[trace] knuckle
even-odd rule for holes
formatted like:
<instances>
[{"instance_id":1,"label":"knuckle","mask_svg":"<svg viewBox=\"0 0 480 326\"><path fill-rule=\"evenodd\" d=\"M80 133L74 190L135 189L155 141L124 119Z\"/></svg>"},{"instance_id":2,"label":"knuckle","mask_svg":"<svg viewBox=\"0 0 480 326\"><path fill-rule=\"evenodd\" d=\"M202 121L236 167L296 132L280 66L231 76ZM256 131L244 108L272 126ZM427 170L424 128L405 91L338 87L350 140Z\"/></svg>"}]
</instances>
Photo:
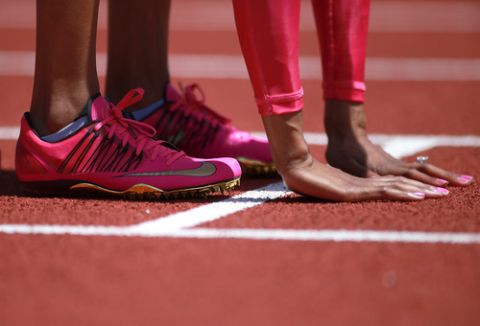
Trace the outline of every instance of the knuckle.
<instances>
[{"instance_id":1,"label":"knuckle","mask_svg":"<svg viewBox=\"0 0 480 326\"><path fill-rule=\"evenodd\" d=\"M351 189L343 189L343 190L339 192L339 196L342 201L353 201L356 196L356 192Z\"/></svg>"},{"instance_id":2,"label":"knuckle","mask_svg":"<svg viewBox=\"0 0 480 326\"><path fill-rule=\"evenodd\" d=\"M386 186L381 186L379 190L380 195L383 196L383 197L388 195L389 193L390 187Z\"/></svg>"},{"instance_id":3,"label":"knuckle","mask_svg":"<svg viewBox=\"0 0 480 326\"><path fill-rule=\"evenodd\" d=\"M354 202L359 200L361 197L362 191L361 187L353 186L349 186L351 187L346 187L341 190L338 194L341 200L344 201Z\"/></svg>"}]
</instances>

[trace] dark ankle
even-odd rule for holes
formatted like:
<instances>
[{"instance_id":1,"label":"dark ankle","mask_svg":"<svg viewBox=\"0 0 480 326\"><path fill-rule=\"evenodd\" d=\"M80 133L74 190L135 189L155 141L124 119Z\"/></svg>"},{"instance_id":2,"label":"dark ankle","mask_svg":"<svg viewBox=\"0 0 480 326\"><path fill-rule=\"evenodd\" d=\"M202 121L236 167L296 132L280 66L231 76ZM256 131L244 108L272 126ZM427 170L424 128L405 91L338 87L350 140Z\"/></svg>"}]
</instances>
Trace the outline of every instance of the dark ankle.
<instances>
[{"instance_id":1,"label":"dark ankle","mask_svg":"<svg viewBox=\"0 0 480 326\"><path fill-rule=\"evenodd\" d=\"M324 124L327 135L329 139L333 138L339 140L358 136L366 133L366 125L367 123L365 114L363 104L354 102L334 100L327 100L325 106Z\"/></svg>"},{"instance_id":2,"label":"dark ankle","mask_svg":"<svg viewBox=\"0 0 480 326\"><path fill-rule=\"evenodd\" d=\"M308 163L312 158L304 138L303 129L302 127L303 123L302 111L293 113L280 115L265 116L262 118L268 137L271 150L277 169L281 173Z\"/></svg>"},{"instance_id":3,"label":"dark ankle","mask_svg":"<svg viewBox=\"0 0 480 326\"><path fill-rule=\"evenodd\" d=\"M80 116L85 106L91 95L86 95L86 94L78 96L60 97L53 96L49 98L45 97L40 101L36 101L34 97L30 111L30 120L34 128L41 137L55 132L61 129L73 121Z\"/></svg>"}]
</instances>

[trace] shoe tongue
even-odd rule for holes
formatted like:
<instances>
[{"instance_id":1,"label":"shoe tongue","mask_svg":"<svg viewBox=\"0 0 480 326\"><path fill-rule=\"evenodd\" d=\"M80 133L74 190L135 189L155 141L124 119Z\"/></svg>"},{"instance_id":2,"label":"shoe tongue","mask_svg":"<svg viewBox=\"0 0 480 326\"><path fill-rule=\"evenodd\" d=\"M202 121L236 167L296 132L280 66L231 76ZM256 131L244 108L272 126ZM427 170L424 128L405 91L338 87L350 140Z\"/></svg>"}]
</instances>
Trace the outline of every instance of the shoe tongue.
<instances>
[{"instance_id":1,"label":"shoe tongue","mask_svg":"<svg viewBox=\"0 0 480 326\"><path fill-rule=\"evenodd\" d=\"M173 101L173 102L178 100L181 98L181 94L170 84L168 84L165 90L165 97L167 101Z\"/></svg>"},{"instance_id":2,"label":"shoe tongue","mask_svg":"<svg viewBox=\"0 0 480 326\"><path fill-rule=\"evenodd\" d=\"M109 115L109 112L111 109L110 103L103 97L101 96L96 96L98 97L91 98L89 101L87 109L87 113L90 117L92 121L97 121L102 120Z\"/></svg>"}]
</instances>

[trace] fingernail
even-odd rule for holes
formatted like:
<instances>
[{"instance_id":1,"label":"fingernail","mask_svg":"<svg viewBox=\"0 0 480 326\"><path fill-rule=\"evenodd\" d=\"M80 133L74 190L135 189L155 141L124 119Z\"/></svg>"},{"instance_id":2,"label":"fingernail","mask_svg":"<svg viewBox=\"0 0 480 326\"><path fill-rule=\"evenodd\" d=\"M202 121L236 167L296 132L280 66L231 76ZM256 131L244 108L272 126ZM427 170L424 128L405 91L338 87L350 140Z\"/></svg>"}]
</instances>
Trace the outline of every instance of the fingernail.
<instances>
[{"instance_id":1,"label":"fingernail","mask_svg":"<svg viewBox=\"0 0 480 326\"><path fill-rule=\"evenodd\" d=\"M467 175L463 175L459 177L458 176L457 181L458 181L463 184L466 184L472 181L473 180L473 176Z\"/></svg>"},{"instance_id":2,"label":"fingernail","mask_svg":"<svg viewBox=\"0 0 480 326\"><path fill-rule=\"evenodd\" d=\"M417 192L413 193L408 193L409 196L415 198L421 199L425 197L425 193L421 192Z\"/></svg>"},{"instance_id":3,"label":"fingernail","mask_svg":"<svg viewBox=\"0 0 480 326\"><path fill-rule=\"evenodd\" d=\"M445 195L446 195L450 192L446 189L441 187L431 187L433 188L432 190L437 193Z\"/></svg>"},{"instance_id":4,"label":"fingernail","mask_svg":"<svg viewBox=\"0 0 480 326\"><path fill-rule=\"evenodd\" d=\"M448 183L448 181L444 179L438 178L437 180L436 178L436 183L439 185L444 185Z\"/></svg>"}]
</instances>

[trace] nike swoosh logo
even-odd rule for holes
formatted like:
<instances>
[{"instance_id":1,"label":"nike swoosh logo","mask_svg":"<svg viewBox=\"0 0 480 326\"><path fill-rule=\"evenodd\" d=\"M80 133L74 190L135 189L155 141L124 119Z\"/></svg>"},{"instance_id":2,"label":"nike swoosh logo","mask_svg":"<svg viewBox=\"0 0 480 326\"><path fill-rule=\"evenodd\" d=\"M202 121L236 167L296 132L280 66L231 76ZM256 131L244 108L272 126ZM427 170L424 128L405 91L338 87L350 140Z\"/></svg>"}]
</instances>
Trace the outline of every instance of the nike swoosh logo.
<instances>
[{"instance_id":1,"label":"nike swoosh logo","mask_svg":"<svg viewBox=\"0 0 480 326\"><path fill-rule=\"evenodd\" d=\"M180 176L203 177L207 177L213 175L216 171L215 165L209 162L203 162L201 166L195 169L177 170L168 171L154 172L147 172L131 173L122 176L126 177L153 176Z\"/></svg>"}]
</instances>

